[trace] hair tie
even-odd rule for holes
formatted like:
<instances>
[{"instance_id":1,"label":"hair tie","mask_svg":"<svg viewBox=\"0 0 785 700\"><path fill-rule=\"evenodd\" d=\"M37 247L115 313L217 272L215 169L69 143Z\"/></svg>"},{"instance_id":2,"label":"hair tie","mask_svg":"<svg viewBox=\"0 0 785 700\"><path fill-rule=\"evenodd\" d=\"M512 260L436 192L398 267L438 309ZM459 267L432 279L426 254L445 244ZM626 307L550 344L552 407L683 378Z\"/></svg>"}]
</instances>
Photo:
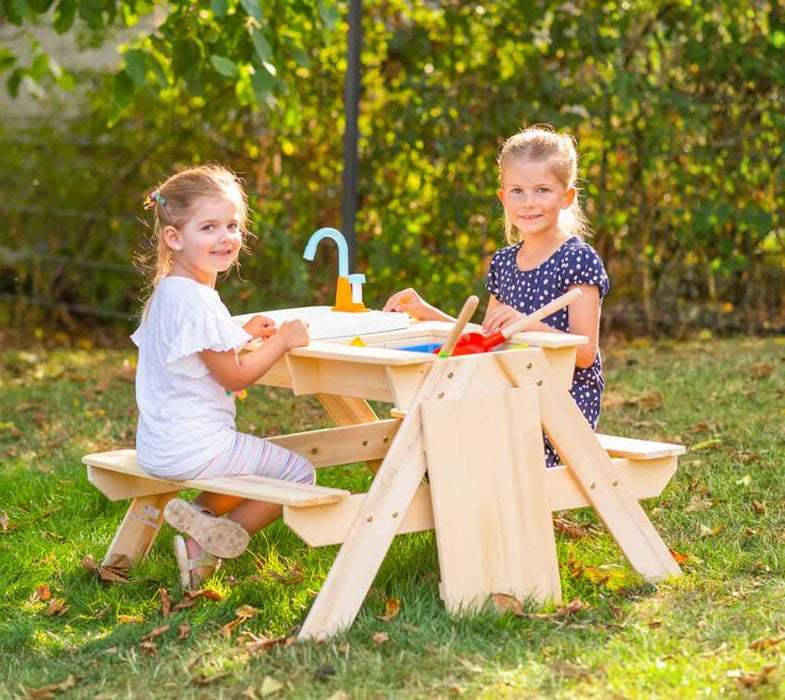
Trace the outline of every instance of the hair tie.
<instances>
[{"instance_id":1,"label":"hair tie","mask_svg":"<svg viewBox=\"0 0 785 700\"><path fill-rule=\"evenodd\" d=\"M161 206L165 206L167 202L166 197L162 195L159 189L155 189L146 198L144 202L144 209L149 209L153 208L156 204L160 204Z\"/></svg>"}]
</instances>

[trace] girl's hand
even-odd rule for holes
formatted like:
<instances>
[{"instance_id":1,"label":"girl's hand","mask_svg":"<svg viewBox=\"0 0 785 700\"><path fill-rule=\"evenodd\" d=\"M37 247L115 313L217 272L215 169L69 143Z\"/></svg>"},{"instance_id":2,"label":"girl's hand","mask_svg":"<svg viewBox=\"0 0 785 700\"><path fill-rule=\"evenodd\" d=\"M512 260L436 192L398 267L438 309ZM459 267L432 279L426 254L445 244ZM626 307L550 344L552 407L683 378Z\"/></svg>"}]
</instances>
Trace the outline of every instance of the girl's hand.
<instances>
[{"instance_id":1,"label":"girl's hand","mask_svg":"<svg viewBox=\"0 0 785 700\"><path fill-rule=\"evenodd\" d=\"M392 295L387 301L382 311L393 311L406 313L417 320L428 320L449 321L454 320L451 317L425 301L413 288L408 288Z\"/></svg>"},{"instance_id":2,"label":"girl's hand","mask_svg":"<svg viewBox=\"0 0 785 700\"><path fill-rule=\"evenodd\" d=\"M250 319L247 323L243 325L243 329L255 338L267 338L276 333L275 322L271 319L260 314L257 314Z\"/></svg>"},{"instance_id":3,"label":"girl's hand","mask_svg":"<svg viewBox=\"0 0 785 700\"><path fill-rule=\"evenodd\" d=\"M277 332L279 337L283 340L287 350L293 348L307 346L310 340L306 324L298 319L287 321L283 323Z\"/></svg>"},{"instance_id":4,"label":"girl's hand","mask_svg":"<svg viewBox=\"0 0 785 700\"><path fill-rule=\"evenodd\" d=\"M503 304L499 304L489 309L483 322L483 329L486 334L492 334L502 330L520 319L525 315L510 306Z\"/></svg>"}]
</instances>

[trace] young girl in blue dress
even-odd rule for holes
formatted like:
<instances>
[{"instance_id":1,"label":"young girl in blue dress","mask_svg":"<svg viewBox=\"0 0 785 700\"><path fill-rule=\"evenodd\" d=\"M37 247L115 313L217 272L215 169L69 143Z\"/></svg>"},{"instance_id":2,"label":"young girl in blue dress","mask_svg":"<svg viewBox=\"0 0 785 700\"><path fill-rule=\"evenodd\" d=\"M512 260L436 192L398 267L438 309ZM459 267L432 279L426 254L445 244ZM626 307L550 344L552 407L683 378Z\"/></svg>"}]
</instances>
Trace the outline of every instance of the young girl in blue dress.
<instances>
[{"instance_id":1,"label":"young girl in blue dress","mask_svg":"<svg viewBox=\"0 0 785 700\"><path fill-rule=\"evenodd\" d=\"M544 127L530 127L514 135L504 143L499 156L500 187L498 193L504 210L507 245L493 255L486 283L490 298L483 324L484 331L491 333L504 328L571 289L578 288L583 292L575 302L533 326L531 330L572 333L587 336L588 343L578 347L571 395L593 429L597 426L604 383L598 341L602 298L609 292L609 280L599 254L583 240L588 233L588 225L580 207L577 192L578 158L573 138ZM390 296L384 310L405 312L420 320L453 321L452 317L423 300L415 290L407 289ZM549 467L559 462L558 456L546 438L546 461Z\"/></svg>"},{"instance_id":2,"label":"young girl in blue dress","mask_svg":"<svg viewBox=\"0 0 785 700\"><path fill-rule=\"evenodd\" d=\"M247 207L245 192L234 174L218 165L186 169L170 177L150 194L145 206L154 211L155 263L152 270L153 291L144 308L141 324L131 338L140 349L135 383L139 415L136 442L139 465L153 476L169 480L202 479L231 475L256 475L308 484L314 483L314 469L307 459L257 437L235 431L235 394L265 374L289 349L309 344L308 332L302 321L286 321L276 332L270 319L257 315L242 327L234 322L215 289L216 277L234 267L245 242ZM250 535L281 516L281 506L202 491L192 503L177 499L169 500L163 514L168 523L183 534L174 537L174 551L183 588L195 588L218 567L219 558L237 557L246 547ZM255 337L267 338L258 348L240 355L238 350Z\"/></svg>"}]
</instances>

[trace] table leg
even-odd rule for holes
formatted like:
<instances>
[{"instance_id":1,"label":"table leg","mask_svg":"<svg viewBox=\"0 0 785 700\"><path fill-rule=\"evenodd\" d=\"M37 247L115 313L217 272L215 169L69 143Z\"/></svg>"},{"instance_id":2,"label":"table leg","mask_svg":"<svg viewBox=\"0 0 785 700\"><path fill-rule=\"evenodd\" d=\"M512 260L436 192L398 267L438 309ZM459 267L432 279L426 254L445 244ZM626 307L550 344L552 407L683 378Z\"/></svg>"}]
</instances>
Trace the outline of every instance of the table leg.
<instances>
[{"instance_id":1,"label":"table leg","mask_svg":"<svg viewBox=\"0 0 785 700\"><path fill-rule=\"evenodd\" d=\"M474 361L445 359L435 363L402 424L374 480L363 504L356 515L322 588L300 630L300 638L323 638L334 634L352 624L361 606L407 510L426 470L420 407L423 401L433 398L453 398L461 395L468 384L475 367Z\"/></svg>"},{"instance_id":2,"label":"table leg","mask_svg":"<svg viewBox=\"0 0 785 700\"><path fill-rule=\"evenodd\" d=\"M649 581L681 573L677 564L643 509L621 482L611 460L570 395L559 384L544 357L540 356L532 363L541 380L538 386L540 411L543 428L596 512L618 544L633 567ZM499 360L510 378L520 387L526 384L525 369L501 355Z\"/></svg>"}]
</instances>

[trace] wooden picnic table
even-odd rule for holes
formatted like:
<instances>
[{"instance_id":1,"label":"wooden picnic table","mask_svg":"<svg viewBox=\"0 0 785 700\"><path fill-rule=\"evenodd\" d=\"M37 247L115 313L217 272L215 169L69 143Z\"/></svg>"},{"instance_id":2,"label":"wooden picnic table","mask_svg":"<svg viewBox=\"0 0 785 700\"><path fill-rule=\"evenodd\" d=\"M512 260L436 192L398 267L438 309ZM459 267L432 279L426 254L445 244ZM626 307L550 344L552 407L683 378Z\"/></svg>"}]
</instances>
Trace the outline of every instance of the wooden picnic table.
<instances>
[{"instance_id":1,"label":"wooden picnic table","mask_svg":"<svg viewBox=\"0 0 785 700\"><path fill-rule=\"evenodd\" d=\"M396 534L434 529L438 551L441 596L450 612L479 607L494 593L560 603L561 591L552 518L553 511L592 506L634 568L649 581L680 573L678 566L637 500L659 495L675 471L682 446L594 434L569 394L577 346L587 340L579 335L521 332L495 352L446 358L399 348L444 341L453 325L424 321L399 330L363 335L364 347L351 346L352 337L317 342L290 351L257 383L290 389L296 395L316 394L337 427L267 438L309 458L317 468L366 461L375 473L369 492L356 494L336 488L290 484L260 477L237 477L174 483L149 476L138 466L133 449L86 455L89 480L112 500L133 499L103 562L136 561L150 550L161 526L163 505L182 489L195 488L282 503L285 523L311 546L342 545L299 634L303 637L327 637L351 625ZM542 433L546 433L566 465L546 469ZM378 417L367 401L391 403L390 417Z\"/></svg>"}]
</instances>

